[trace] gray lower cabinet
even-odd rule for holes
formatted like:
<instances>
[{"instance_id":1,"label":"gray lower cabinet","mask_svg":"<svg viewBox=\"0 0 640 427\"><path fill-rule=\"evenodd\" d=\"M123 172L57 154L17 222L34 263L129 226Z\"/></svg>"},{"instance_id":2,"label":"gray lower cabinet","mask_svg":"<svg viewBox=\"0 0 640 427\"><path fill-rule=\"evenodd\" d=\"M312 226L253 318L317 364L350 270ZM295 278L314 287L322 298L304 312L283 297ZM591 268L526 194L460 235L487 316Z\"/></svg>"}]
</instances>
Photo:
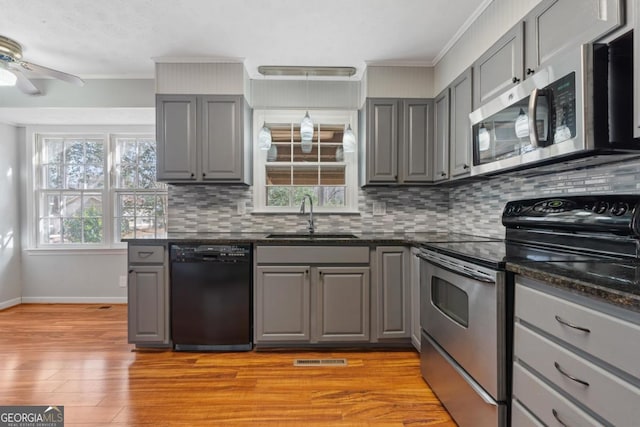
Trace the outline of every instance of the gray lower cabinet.
<instances>
[{"instance_id":1,"label":"gray lower cabinet","mask_svg":"<svg viewBox=\"0 0 640 427\"><path fill-rule=\"evenodd\" d=\"M627 426L636 425L640 417L640 370L636 361L640 346L640 314L559 289L537 280L516 276L514 343L513 389L514 408L512 422L514 426L521 420L537 419L546 425L614 425Z\"/></svg>"},{"instance_id":2,"label":"gray lower cabinet","mask_svg":"<svg viewBox=\"0 0 640 427\"><path fill-rule=\"evenodd\" d=\"M370 98L366 100L365 111L365 158L364 184L415 184L432 182L431 142L433 135L433 100L423 99Z\"/></svg>"},{"instance_id":3,"label":"gray lower cabinet","mask_svg":"<svg viewBox=\"0 0 640 427\"><path fill-rule=\"evenodd\" d=\"M472 158L471 126L469 116L472 111L472 71L470 67L449 86L450 92L450 133L449 137L450 159L449 171L451 179L458 178L469 175Z\"/></svg>"},{"instance_id":4,"label":"gray lower cabinet","mask_svg":"<svg viewBox=\"0 0 640 427\"><path fill-rule=\"evenodd\" d=\"M420 258L418 257L419 249L415 248L411 248L410 265L410 303L411 325L411 338L413 346L420 352L421 342L420 309Z\"/></svg>"},{"instance_id":5,"label":"gray lower cabinet","mask_svg":"<svg viewBox=\"0 0 640 427\"><path fill-rule=\"evenodd\" d=\"M157 181L176 182L191 182L234 183L251 184L251 111L242 95L156 95Z\"/></svg>"},{"instance_id":6,"label":"gray lower cabinet","mask_svg":"<svg viewBox=\"0 0 640 427\"><path fill-rule=\"evenodd\" d=\"M167 254L164 246L146 246L130 245L128 251L129 268L128 273L128 342L142 346L166 346L170 344L169 332L168 281Z\"/></svg>"},{"instance_id":7,"label":"gray lower cabinet","mask_svg":"<svg viewBox=\"0 0 640 427\"><path fill-rule=\"evenodd\" d=\"M307 342L311 340L310 327L310 266L258 266L255 287L256 299L255 315L256 335L256 342L283 341L300 341Z\"/></svg>"},{"instance_id":8,"label":"gray lower cabinet","mask_svg":"<svg viewBox=\"0 0 640 427\"><path fill-rule=\"evenodd\" d=\"M636 1L634 4L635 25L634 36L634 77L635 99L635 107L634 114L635 120L634 125L634 137L640 138L640 52L640 5Z\"/></svg>"},{"instance_id":9,"label":"gray lower cabinet","mask_svg":"<svg viewBox=\"0 0 640 427\"><path fill-rule=\"evenodd\" d=\"M433 169L434 173L433 180L435 182L443 181L449 179L449 88L445 88L435 99L434 104L434 134L433 157Z\"/></svg>"},{"instance_id":10,"label":"gray lower cabinet","mask_svg":"<svg viewBox=\"0 0 640 427\"><path fill-rule=\"evenodd\" d=\"M319 342L339 342L343 341L354 342L368 342L370 338L370 280L368 267L317 267L316 274L315 299L315 308L316 316L312 317L316 320L314 339Z\"/></svg>"},{"instance_id":11,"label":"gray lower cabinet","mask_svg":"<svg viewBox=\"0 0 640 427\"><path fill-rule=\"evenodd\" d=\"M376 314L376 335L377 339L400 338L409 338L411 333L409 297L408 262L408 253L406 247L380 246L376 248L376 291L377 295Z\"/></svg>"},{"instance_id":12,"label":"gray lower cabinet","mask_svg":"<svg viewBox=\"0 0 640 427\"><path fill-rule=\"evenodd\" d=\"M490 48L473 63L473 110L477 108L503 93L514 85L522 81L523 77L523 38L524 26L522 21L504 35Z\"/></svg>"}]
</instances>

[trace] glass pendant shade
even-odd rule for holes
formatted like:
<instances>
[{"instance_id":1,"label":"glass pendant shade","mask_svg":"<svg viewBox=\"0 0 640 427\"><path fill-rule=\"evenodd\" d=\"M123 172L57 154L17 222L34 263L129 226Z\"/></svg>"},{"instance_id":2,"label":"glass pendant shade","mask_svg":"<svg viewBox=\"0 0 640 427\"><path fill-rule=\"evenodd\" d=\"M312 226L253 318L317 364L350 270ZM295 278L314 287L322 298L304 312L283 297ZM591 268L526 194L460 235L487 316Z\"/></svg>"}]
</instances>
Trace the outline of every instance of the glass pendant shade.
<instances>
[{"instance_id":1,"label":"glass pendant shade","mask_svg":"<svg viewBox=\"0 0 640 427\"><path fill-rule=\"evenodd\" d=\"M301 144L301 151L304 153L309 153L312 151L313 143L311 139L302 139Z\"/></svg>"},{"instance_id":2,"label":"glass pendant shade","mask_svg":"<svg viewBox=\"0 0 640 427\"><path fill-rule=\"evenodd\" d=\"M301 138L304 142L304 140L308 140L309 142L313 139L314 127L313 123L309 115L308 111L307 111L302 121L301 120L300 131Z\"/></svg>"},{"instance_id":3,"label":"glass pendant shade","mask_svg":"<svg viewBox=\"0 0 640 427\"><path fill-rule=\"evenodd\" d=\"M0 86L15 86L17 79L16 75L3 67L4 66L0 65Z\"/></svg>"},{"instance_id":4,"label":"glass pendant shade","mask_svg":"<svg viewBox=\"0 0 640 427\"><path fill-rule=\"evenodd\" d=\"M529 124L528 117L521 108L519 114L515 122L515 133L518 138L527 138L529 135Z\"/></svg>"},{"instance_id":5,"label":"glass pendant shade","mask_svg":"<svg viewBox=\"0 0 640 427\"><path fill-rule=\"evenodd\" d=\"M263 127L260 129L258 137L258 147L262 150L269 150L271 147L272 141L272 137L270 129L263 124Z\"/></svg>"},{"instance_id":6,"label":"glass pendant shade","mask_svg":"<svg viewBox=\"0 0 640 427\"><path fill-rule=\"evenodd\" d=\"M491 138L489 133L486 128L482 124L478 131L478 147L480 151L485 151L489 149L490 148Z\"/></svg>"},{"instance_id":7,"label":"glass pendant shade","mask_svg":"<svg viewBox=\"0 0 640 427\"><path fill-rule=\"evenodd\" d=\"M356 139L350 124L349 124L343 135L342 145L344 153L352 153L356 151Z\"/></svg>"}]
</instances>

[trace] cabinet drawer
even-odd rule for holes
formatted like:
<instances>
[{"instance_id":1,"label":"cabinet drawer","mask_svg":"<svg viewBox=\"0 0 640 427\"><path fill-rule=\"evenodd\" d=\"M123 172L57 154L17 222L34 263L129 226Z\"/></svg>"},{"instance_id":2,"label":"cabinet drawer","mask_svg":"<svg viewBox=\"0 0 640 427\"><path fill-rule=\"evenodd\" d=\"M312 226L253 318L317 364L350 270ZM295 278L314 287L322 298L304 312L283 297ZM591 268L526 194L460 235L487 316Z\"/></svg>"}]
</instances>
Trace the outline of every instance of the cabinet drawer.
<instances>
[{"instance_id":1,"label":"cabinet drawer","mask_svg":"<svg viewBox=\"0 0 640 427\"><path fill-rule=\"evenodd\" d=\"M300 263L311 264L329 263L334 264L369 264L369 246L258 246L256 260L258 264L269 263L274 263L287 265Z\"/></svg>"},{"instance_id":2,"label":"cabinet drawer","mask_svg":"<svg viewBox=\"0 0 640 427\"><path fill-rule=\"evenodd\" d=\"M544 383L532 373L525 369L522 365L515 363L513 373L513 390L514 398L519 401L546 425L551 426L563 425L570 426L600 426L603 424L590 416L550 387Z\"/></svg>"},{"instance_id":3,"label":"cabinet drawer","mask_svg":"<svg viewBox=\"0 0 640 427\"><path fill-rule=\"evenodd\" d=\"M544 427L541 423L537 421L533 415L516 400L512 401L512 408L511 425L515 427Z\"/></svg>"},{"instance_id":4,"label":"cabinet drawer","mask_svg":"<svg viewBox=\"0 0 640 427\"><path fill-rule=\"evenodd\" d=\"M516 287L516 301L515 316L536 327L636 377L640 379L640 366L637 362L637 356L640 352L640 326L561 298L534 289L517 282ZM567 323L588 330L588 332L567 325Z\"/></svg>"},{"instance_id":5,"label":"cabinet drawer","mask_svg":"<svg viewBox=\"0 0 640 427\"><path fill-rule=\"evenodd\" d=\"M137 245L135 246L129 246L128 253L128 263L160 264L164 262L164 246L155 246Z\"/></svg>"},{"instance_id":6,"label":"cabinet drawer","mask_svg":"<svg viewBox=\"0 0 640 427\"><path fill-rule=\"evenodd\" d=\"M518 323L515 327L514 338L514 351L515 357L541 374L563 390L610 422L615 425L632 425L640 419L640 389L608 372ZM587 382L587 386L577 380ZM569 379L569 375L575 379Z\"/></svg>"}]
</instances>

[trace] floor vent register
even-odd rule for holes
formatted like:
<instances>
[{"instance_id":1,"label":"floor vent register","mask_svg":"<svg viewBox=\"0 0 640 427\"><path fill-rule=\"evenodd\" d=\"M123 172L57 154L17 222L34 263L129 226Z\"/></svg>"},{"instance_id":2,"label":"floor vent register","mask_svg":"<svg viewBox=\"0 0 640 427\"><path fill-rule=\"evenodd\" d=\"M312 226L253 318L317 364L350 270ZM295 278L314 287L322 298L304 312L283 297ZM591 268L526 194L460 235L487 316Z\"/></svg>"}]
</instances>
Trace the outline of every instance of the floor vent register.
<instances>
[{"instance_id":1,"label":"floor vent register","mask_svg":"<svg viewBox=\"0 0 640 427\"><path fill-rule=\"evenodd\" d=\"M293 365L296 366L347 366L347 359L295 359Z\"/></svg>"}]
</instances>

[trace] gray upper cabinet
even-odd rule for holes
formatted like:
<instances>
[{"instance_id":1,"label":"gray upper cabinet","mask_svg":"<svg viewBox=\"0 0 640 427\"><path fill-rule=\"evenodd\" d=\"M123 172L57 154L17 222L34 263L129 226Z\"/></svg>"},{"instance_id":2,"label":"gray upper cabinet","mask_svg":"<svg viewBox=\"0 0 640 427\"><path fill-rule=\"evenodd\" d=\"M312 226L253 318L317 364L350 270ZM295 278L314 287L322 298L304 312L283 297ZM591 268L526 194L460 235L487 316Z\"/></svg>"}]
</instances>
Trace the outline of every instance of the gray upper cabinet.
<instances>
[{"instance_id":1,"label":"gray upper cabinet","mask_svg":"<svg viewBox=\"0 0 640 427\"><path fill-rule=\"evenodd\" d=\"M393 183L397 181L398 175L398 117L399 101L396 99L368 99L366 105L368 130L367 128L368 147L366 151L367 155L367 179L368 183Z\"/></svg>"},{"instance_id":2,"label":"gray upper cabinet","mask_svg":"<svg viewBox=\"0 0 640 427\"><path fill-rule=\"evenodd\" d=\"M376 332L378 339L393 338L408 338L411 333L409 297L408 256L407 250L403 247L393 247L381 246L376 248L376 268L377 298L376 317L377 321Z\"/></svg>"},{"instance_id":3,"label":"gray upper cabinet","mask_svg":"<svg viewBox=\"0 0 640 427\"><path fill-rule=\"evenodd\" d=\"M430 182L433 176L432 165L432 152L433 128L433 101L422 99L404 99L402 103L401 115L402 119L402 125L400 129L399 152L402 160L401 165L399 182L404 183L411 183Z\"/></svg>"},{"instance_id":4,"label":"gray upper cabinet","mask_svg":"<svg viewBox=\"0 0 640 427\"><path fill-rule=\"evenodd\" d=\"M361 341L368 342L370 338L370 283L368 267L317 267L316 292L315 302L317 315L315 339L319 342L336 342L343 341L356 342Z\"/></svg>"},{"instance_id":5,"label":"gray upper cabinet","mask_svg":"<svg viewBox=\"0 0 640 427\"><path fill-rule=\"evenodd\" d=\"M157 149L157 180L162 181L190 181L195 180L197 171L195 166L197 158L196 145L196 108L197 100L196 96L182 95L159 95L156 99L156 127Z\"/></svg>"},{"instance_id":6,"label":"gray upper cabinet","mask_svg":"<svg viewBox=\"0 0 640 427\"><path fill-rule=\"evenodd\" d=\"M546 62L552 57L565 49L594 41L617 28L623 23L623 3L619 0L544 0L525 17L525 74L529 75L536 71L540 65Z\"/></svg>"},{"instance_id":7,"label":"gray upper cabinet","mask_svg":"<svg viewBox=\"0 0 640 427\"><path fill-rule=\"evenodd\" d=\"M449 138L450 150L450 175L452 179L468 175L470 171L472 148L469 114L472 112L472 72L470 67L450 85L450 134Z\"/></svg>"},{"instance_id":8,"label":"gray upper cabinet","mask_svg":"<svg viewBox=\"0 0 640 427\"><path fill-rule=\"evenodd\" d=\"M475 110L490 100L498 96L514 85L522 81L523 77L523 38L524 26L522 22L514 27L502 37L496 43L473 63L473 109Z\"/></svg>"},{"instance_id":9,"label":"gray upper cabinet","mask_svg":"<svg viewBox=\"0 0 640 427\"><path fill-rule=\"evenodd\" d=\"M193 96L171 95L156 95L157 115L156 123L158 151L157 176L159 181L176 182L201 182L250 184L251 133L250 128L251 112L242 95L211 95Z\"/></svg>"},{"instance_id":10,"label":"gray upper cabinet","mask_svg":"<svg viewBox=\"0 0 640 427\"><path fill-rule=\"evenodd\" d=\"M257 342L280 341L299 341L308 342L311 336L310 331L310 266L258 266L257 270L255 292L255 308L254 313L256 329L255 336Z\"/></svg>"},{"instance_id":11,"label":"gray upper cabinet","mask_svg":"<svg viewBox=\"0 0 640 427\"><path fill-rule=\"evenodd\" d=\"M635 109L634 114L635 120L634 137L640 138L640 6L636 1L634 13L635 11L634 52L634 76L635 98Z\"/></svg>"},{"instance_id":12,"label":"gray upper cabinet","mask_svg":"<svg viewBox=\"0 0 640 427\"><path fill-rule=\"evenodd\" d=\"M129 245L128 252L129 273L128 278L128 342L143 346L168 346L170 342L169 335L168 279L167 257L164 246L155 246Z\"/></svg>"},{"instance_id":13,"label":"gray upper cabinet","mask_svg":"<svg viewBox=\"0 0 640 427\"><path fill-rule=\"evenodd\" d=\"M433 180L435 182L447 180L449 176L449 89L447 88L437 96L434 102L434 124L433 169L434 173Z\"/></svg>"},{"instance_id":14,"label":"gray upper cabinet","mask_svg":"<svg viewBox=\"0 0 640 427\"><path fill-rule=\"evenodd\" d=\"M365 184L400 184L423 183L432 181L431 141L433 137L433 112L433 100L426 99L369 98L366 103L366 141Z\"/></svg>"}]
</instances>

